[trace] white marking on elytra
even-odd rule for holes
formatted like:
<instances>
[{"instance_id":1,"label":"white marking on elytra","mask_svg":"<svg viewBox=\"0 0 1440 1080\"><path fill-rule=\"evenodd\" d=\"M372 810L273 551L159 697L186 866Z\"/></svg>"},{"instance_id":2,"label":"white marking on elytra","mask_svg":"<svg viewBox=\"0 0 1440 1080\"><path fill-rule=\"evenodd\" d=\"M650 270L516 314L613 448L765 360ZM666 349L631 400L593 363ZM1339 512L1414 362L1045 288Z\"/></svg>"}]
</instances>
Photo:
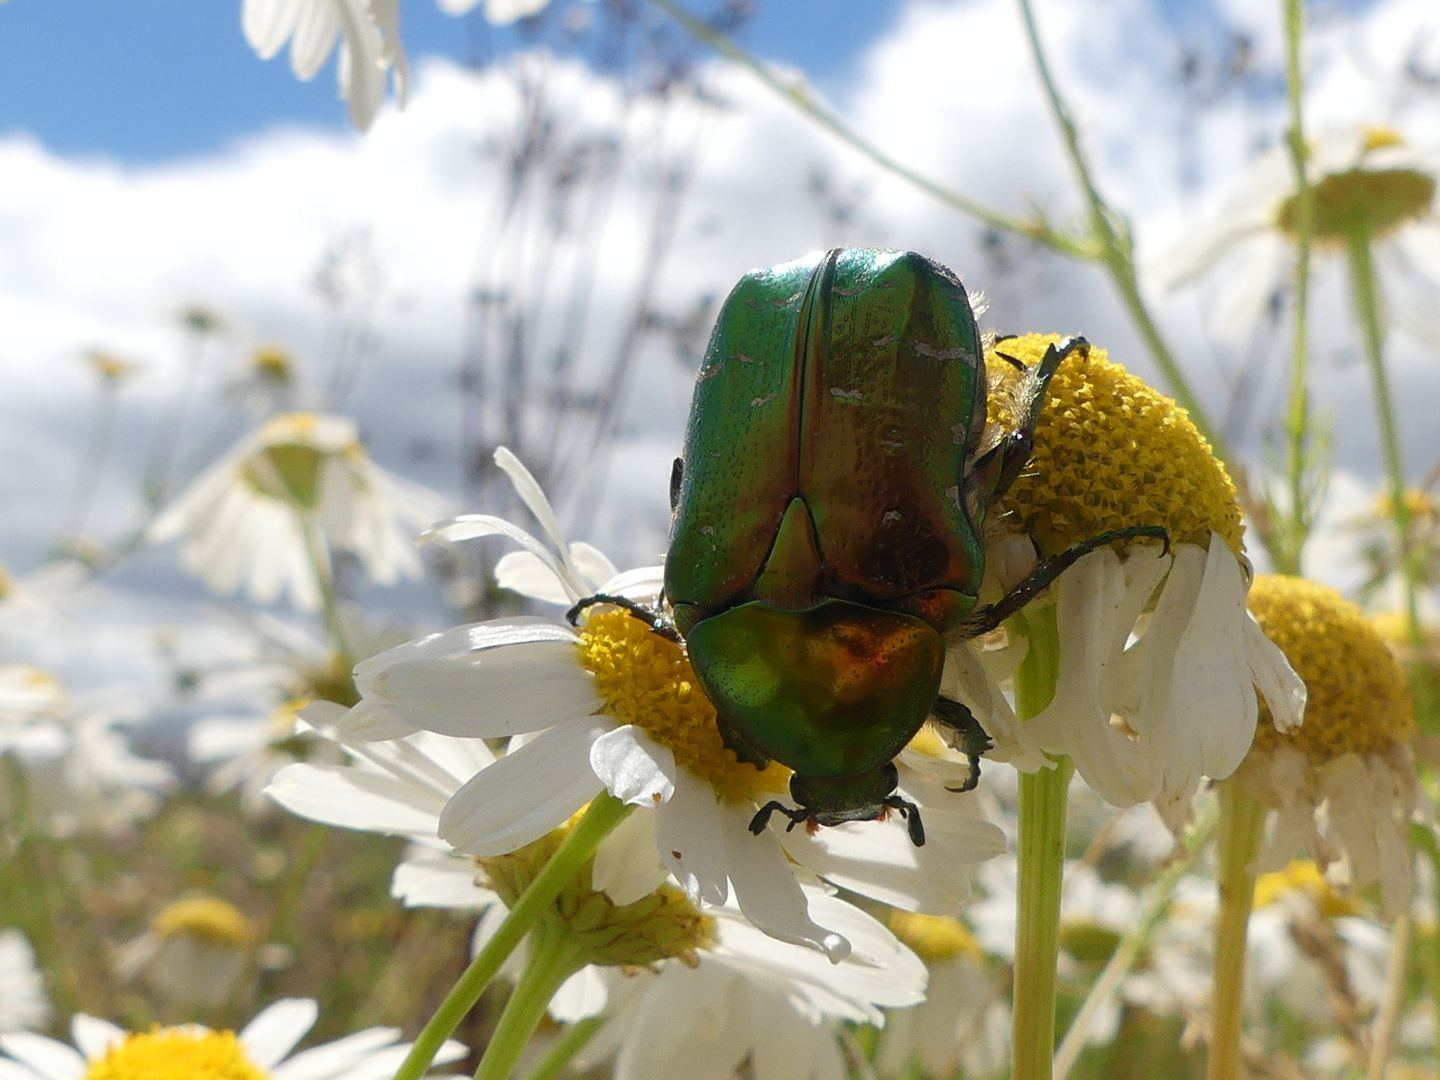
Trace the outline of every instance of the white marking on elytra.
<instances>
[{"instance_id":1,"label":"white marking on elytra","mask_svg":"<svg viewBox=\"0 0 1440 1080\"><path fill-rule=\"evenodd\" d=\"M699 530L702 535L709 536L713 535L715 531L714 527L710 525L702 525Z\"/></svg>"},{"instance_id":2,"label":"white marking on elytra","mask_svg":"<svg viewBox=\"0 0 1440 1080\"><path fill-rule=\"evenodd\" d=\"M758 408L774 400L778 396L774 393L759 397L754 398L750 403L750 408Z\"/></svg>"},{"instance_id":3,"label":"white marking on elytra","mask_svg":"<svg viewBox=\"0 0 1440 1080\"><path fill-rule=\"evenodd\" d=\"M957 446L961 446L965 444L967 432L966 424L954 424L950 430L953 444Z\"/></svg>"},{"instance_id":4,"label":"white marking on elytra","mask_svg":"<svg viewBox=\"0 0 1440 1080\"><path fill-rule=\"evenodd\" d=\"M900 522L903 518L903 514L897 510L892 510L886 512L882 517L882 524L887 525L892 525Z\"/></svg>"},{"instance_id":5,"label":"white marking on elytra","mask_svg":"<svg viewBox=\"0 0 1440 1080\"><path fill-rule=\"evenodd\" d=\"M913 340L911 344L918 355L939 360L955 360L969 357L973 359L972 355L965 349L958 347L946 349L941 349L928 343L917 340Z\"/></svg>"},{"instance_id":6,"label":"white marking on elytra","mask_svg":"<svg viewBox=\"0 0 1440 1080\"><path fill-rule=\"evenodd\" d=\"M830 395L838 400L858 402L863 401L863 391L858 389L848 390L837 387L832 387L829 391Z\"/></svg>"},{"instance_id":7,"label":"white marking on elytra","mask_svg":"<svg viewBox=\"0 0 1440 1080\"><path fill-rule=\"evenodd\" d=\"M881 348L894 343L899 339L899 334L893 333L873 341L869 344L875 348Z\"/></svg>"},{"instance_id":8,"label":"white marking on elytra","mask_svg":"<svg viewBox=\"0 0 1440 1080\"><path fill-rule=\"evenodd\" d=\"M944 495L958 511L962 509L960 499L960 490L958 486L951 486L945 490Z\"/></svg>"},{"instance_id":9,"label":"white marking on elytra","mask_svg":"<svg viewBox=\"0 0 1440 1080\"><path fill-rule=\"evenodd\" d=\"M750 364L757 363L755 359L745 354L735 353L732 358L740 361L745 364Z\"/></svg>"}]
</instances>

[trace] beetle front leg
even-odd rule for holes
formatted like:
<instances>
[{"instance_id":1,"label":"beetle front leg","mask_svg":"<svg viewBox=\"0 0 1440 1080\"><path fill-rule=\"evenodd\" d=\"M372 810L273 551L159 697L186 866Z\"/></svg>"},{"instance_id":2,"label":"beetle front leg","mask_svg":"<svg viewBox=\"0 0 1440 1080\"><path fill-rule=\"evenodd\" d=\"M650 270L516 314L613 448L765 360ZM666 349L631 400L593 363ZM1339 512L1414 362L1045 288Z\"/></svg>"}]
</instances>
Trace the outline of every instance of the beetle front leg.
<instances>
[{"instance_id":1,"label":"beetle front leg","mask_svg":"<svg viewBox=\"0 0 1440 1080\"><path fill-rule=\"evenodd\" d=\"M776 800L771 800L759 809L750 822L749 829L753 835L760 836L767 828L771 815L778 811L790 820L786 828L787 832L793 830L795 826L808 821L810 817L810 811L802 807L791 808Z\"/></svg>"},{"instance_id":2,"label":"beetle front leg","mask_svg":"<svg viewBox=\"0 0 1440 1080\"><path fill-rule=\"evenodd\" d=\"M1169 552L1170 542L1168 531L1162 526L1137 526L1101 533L1039 563L1031 573L997 602L980 609L960 624L957 636L961 638L976 637L990 632L1026 605L1047 588L1066 570L1081 558L1095 550L1115 542L1142 538L1157 539L1163 541L1165 554Z\"/></svg>"},{"instance_id":3,"label":"beetle front leg","mask_svg":"<svg viewBox=\"0 0 1440 1080\"><path fill-rule=\"evenodd\" d=\"M959 788L947 787L950 792L962 793L974 790L980 778L980 757L993 747L993 743L967 706L960 702L939 696L932 710L932 717L939 726L953 734L955 740L945 739L948 745L966 755L970 766L970 774Z\"/></svg>"},{"instance_id":4,"label":"beetle front leg","mask_svg":"<svg viewBox=\"0 0 1440 1080\"><path fill-rule=\"evenodd\" d=\"M926 836L918 805L902 797L897 792L883 800L883 806L896 810L906 822L910 840L915 847L925 846Z\"/></svg>"},{"instance_id":5,"label":"beetle front leg","mask_svg":"<svg viewBox=\"0 0 1440 1080\"><path fill-rule=\"evenodd\" d=\"M678 631L655 612L641 604L628 598L618 595L598 593L580 600L566 612L566 619L573 626L578 626L579 615L589 607L601 604L607 604L621 608L647 625L651 631L678 645L683 643Z\"/></svg>"}]
</instances>

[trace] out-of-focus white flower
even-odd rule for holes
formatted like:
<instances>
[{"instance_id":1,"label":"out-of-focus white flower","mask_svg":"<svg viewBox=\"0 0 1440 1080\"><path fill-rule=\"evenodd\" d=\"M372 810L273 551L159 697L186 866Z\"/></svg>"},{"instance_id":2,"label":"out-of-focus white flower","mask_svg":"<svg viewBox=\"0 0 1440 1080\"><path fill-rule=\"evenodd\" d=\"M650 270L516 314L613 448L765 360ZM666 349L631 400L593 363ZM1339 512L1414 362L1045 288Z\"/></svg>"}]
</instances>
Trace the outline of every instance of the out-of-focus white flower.
<instances>
[{"instance_id":1,"label":"out-of-focus white flower","mask_svg":"<svg viewBox=\"0 0 1440 1080\"><path fill-rule=\"evenodd\" d=\"M368 128L384 99L388 81L393 77L396 95L402 107L407 96L409 77L408 63L399 34L399 0L244 0L241 23L247 40L262 60L272 58L289 40L291 68L299 79L309 80L321 69L340 39L338 74L340 94L348 103L352 122L360 131Z\"/></svg>"},{"instance_id":2,"label":"out-of-focus white flower","mask_svg":"<svg viewBox=\"0 0 1440 1080\"><path fill-rule=\"evenodd\" d=\"M1096 350L1060 363L1034 434L1034 454L995 512L999 522L990 544L997 596L1014 587L1034 563L1034 549L1051 558L1106 532L1144 526L1164 526L1171 542L1168 554L1153 544L1131 544L1122 555L1107 545L1082 557L1059 576L1051 598L1038 599L1009 625L1020 624L1008 651L975 640L958 642L949 652L946 679L997 743L993 755L1029 772L1049 764L1045 754L1068 754L1085 781L1108 802L1123 807L1150 799L1178 836L1201 777L1222 778L1236 770L1253 740L1258 716L1256 689L1265 697L1278 726L1300 723L1305 688L1244 609L1250 567L1243 559L1242 528L1233 485L1199 433L1172 402ZM1029 648L1025 633L1051 602L1058 637L1058 676L1053 700L1039 715L1021 723L999 688L995 663L1013 672L1019 659L1002 653ZM1029 335L997 342L989 359L992 423L1010 431L1017 427L1014 360L1033 368L1057 338Z\"/></svg>"},{"instance_id":3,"label":"out-of-focus white flower","mask_svg":"<svg viewBox=\"0 0 1440 1080\"><path fill-rule=\"evenodd\" d=\"M378 738L423 729L477 739L535 734L455 792L442 817L439 835L463 853L501 855L540 838L601 791L654 811L655 882L672 872L693 901L721 905L732 891L748 919L781 940L809 943L839 960L848 948L842 937L810 920L792 859L855 890L903 907L956 910L964 898L964 876L956 867L992 857L1003 850L1003 835L979 818L968 796L946 794L942 813L925 809L929 843L916 850L898 819L781 836L773 829L754 836L749 827L760 804L785 791L789 773L777 764L758 771L724 747L711 705L699 689L681 647L631 614L602 606L588 609L579 628L538 618L514 618L458 627L394 648L356 666L361 702L352 713L352 731L370 725ZM557 582L567 605L599 592L654 603L662 578L658 566L596 580L575 559L583 549L589 566L614 574L608 559L562 540L551 508L533 478L507 450L495 456L552 540L554 551L510 523L487 515L468 515L433 529L431 536L451 540L501 534L523 543L531 558L501 564L501 583L517 589L538 561L549 572L543 598L553 599ZM944 885L960 890L939 898Z\"/></svg>"},{"instance_id":4,"label":"out-of-focus white flower","mask_svg":"<svg viewBox=\"0 0 1440 1080\"><path fill-rule=\"evenodd\" d=\"M483 16L491 25L506 25L523 18L534 16L550 4L550 0L483 0ZM444 11L452 15L462 15L476 7L482 0L438 0L438 6Z\"/></svg>"},{"instance_id":5,"label":"out-of-focus white flower","mask_svg":"<svg viewBox=\"0 0 1440 1080\"><path fill-rule=\"evenodd\" d=\"M243 970L257 930L244 914L225 900L212 896L189 896L169 904L156 915L146 933L121 948L116 965L120 976L128 981L139 977L174 1012L191 1016L198 1010L214 1010L227 1002Z\"/></svg>"},{"instance_id":6,"label":"out-of-focus white flower","mask_svg":"<svg viewBox=\"0 0 1440 1080\"><path fill-rule=\"evenodd\" d=\"M590 897L572 901L594 922L603 908L621 926L631 910L647 908L659 890L670 896L640 929L653 941L668 940L664 920L685 922L672 936L678 951L623 956L623 929L608 931L622 953L604 966L589 965L570 977L551 1002L550 1014L565 1023L604 1013L611 1021L584 1053L586 1063L614 1057L616 1080L690 1080L729 1077L748 1057L759 1078L841 1080L846 1074L837 1039L839 1021L882 1024L881 1007L904 1007L921 1001L926 976L922 963L876 920L812 884L802 885L804 901L815 918L844 936L852 947L847 959L835 965L814 950L768 938L745 918L732 897L722 906L697 910L655 871L659 862L645 822L635 814L601 843L593 863ZM453 738L423 731L385 742L356 739L348 733L357 713L339 719L334 708L311 708L306 716L340 721L321 730L356 756L351 766L291 765L277 776L269 792L281 804L304 816L339 826L406 836L418 847L396 870L391 890L408 905L487 910L477 930L477 947L497 928L507 909L488 879L495 873L510 878L522 864L531 873L529 849L479 860L456 855L438 835L444 806L465 775L499 765L480 740Z\"/></svg>"},{"instance_id":7,"label":"out-of-focus white flower","mask_svg":"<svg viewBox=\"0 0 1440 1080\"><path fill-rule=\"evenodd\" d=\"M956 919L895 911L890 920L891 929L922 958L930 972L925 1002L913 1008L890 1011L875 1065L879 1076L910 1077L912 1064L918 1064L926 1075L937 1077L963 1076L981 1078L1001 1075L1008 1069L1011 1017L1003 983L992 974L986 958L968 929Z\"/></svg>"},{"instance_id":8,"label":"out-of-focus white flower","mask_svg":"<svg viewBox=\"0 0 1440 1080\"><path fill-rule=\"evenodd\" d=\"M156 543L184 536L182 552L185 567L224 596L243 587L255 602L268 605L285 593L300 610L316 610L322 602L316 573L330 574L328 546L353 551L372 580L385 586L403 577L419 578L424 570L410 537L446 511L442 498L373 464L360 442L354 420L309 412L274 416L198 477L152 524L147 538Z\"/></svg>"},{"instance_id":9,"label":"out-of-focus white flower","mask_svg":"<svg viewBox=\"0 0 1440 1080\"><path fill-rule=\"evenodd\" d=\"M0 636L19 635L50 628L62 619L64 610L75 602L87 576L86 568L72 559L60 559L42 565L17 578L11 575L4 565L0 563Z\"/></svg>"},{"instance_id":10,"label":"out-of-focus white flower","mask_svg":"<svg viewBox=\"0 0 1440 1080\"><path fill-rule=\"evenodd\" d=\"M1440 297L1440 223L1435 202L1440 156L1410 148L1399 133L1387 128L1366 128L1356 131L1333 131L1311 141L1308 176L1313 194L1313 245L1317 254L1343 253L1352 239L1375 244L1375 256L1396 325L1415 335L1422 344L1433 347L1440 322L1435 313ZM1212 312L1211 325L1217 339L1236 344L1245 342L1264 309L1293 270L1298 201L1288 147L1280 144L1260 157L1241 187L1214 220L1154 262L1154 280L1161 289L1173 289L1193 281L1235 256Z\"/></svg>"},{"instance_id":11,"label":"out-of-focus white flower","mask_svg":"<svg viewBox=\"0 0 1440 1080\"><path fill-rule=\"evenodd\" d=\"M399 1029L375 1027L298 1053L290 1053L318 1019L319 1008L313 1000L292 998L279 1000L254 1017L239 1033L213 1031L197 1024L156 1028L144 1033L129 1033L108 1021L81 1013L71 1019L73 1046L29 1031L0 1035L0 1049L8 1056L0 1058L7 1080L78 1080L103 1061L108 1075L132 1077L158 1076L256 1076L269 1080L348 1080L391 1076L409 1051L409 1044L399 1044ZM461 1044L447 1040L435 1059L442 1064L460 1059L467 1052ZM455 1074L431 1080L464 1080Z\"/></svg>"},{"instance_id":12,"label":"out-of-focus white flower","mask_svg":"<svg viewBox=\"0 0 1440 1080\"><path fill-rule=\"evenodd\" d=\"M1415 730L1411 692L1407 675L1365 613L1328 587L1298 578L1267 574L1257 578L1248 603L1266 634L1287 655L1310 689L1306 725L1292 732L1262 721L1253 748L1236 778L1259 801L1276 812L1275 827L1259 861L1262 870L1284 867L1301 849L1307 850L1335 884L1358 889L1380 883L1384 917L1393 919L1407 908L1412 888L1411 821L1433 822L1433 809L1415 775L1410 744Z\"/></svg>"},{"instance_id":13,"label":"out-of-focus white flower","mask_svg":"<svg viewBox=\"0 0 1440 1080\"><path fill-rule=\"evenodd\" d=\"M34 952L24 934L13 928L0 929L0 1032L32 1030L46 1026L49 1020L50 1008Z\"/></svg>"}]
</instances>

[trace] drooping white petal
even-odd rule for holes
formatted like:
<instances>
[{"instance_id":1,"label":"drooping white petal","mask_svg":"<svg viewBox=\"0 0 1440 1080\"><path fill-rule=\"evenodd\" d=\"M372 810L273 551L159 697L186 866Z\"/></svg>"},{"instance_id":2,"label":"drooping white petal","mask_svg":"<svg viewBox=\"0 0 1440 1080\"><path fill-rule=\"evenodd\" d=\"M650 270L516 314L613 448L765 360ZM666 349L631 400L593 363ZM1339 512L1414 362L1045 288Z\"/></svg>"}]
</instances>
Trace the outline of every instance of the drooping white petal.
<instances>
[{"instance_id":1,"label":"drooping white petal","mask_svg":"<svg viewBox=\"0 0 1440 1080\"><path fill-rule=\"evenodd\" d=\"M239 1033L238 1038L255 1065L264 1070L272 1069L292 1050L313 1026L319 1015L318 1004L312 999L286 998L274 1003L253 1018Z\"/></svg>"},{"instance_id":2,"label":"drooping white petal","mask_svg":"<svg viewBox=\"0 0 1440 1080\"><path fill-rule=\"evenodd\" d=\"M603 552L582 540L569 544L569 553L573 565L592 590L598 591L601 585L617 576L619 572L617 567Z\"/></svg>"},{"instance_id":3,"label":"drooping white petal","mask_svg":"<svg viewBox=\"0 0 1440 1080\"><path fill-rule=\"evenodd\" d=\"M333 764L294 763L280 770L265 789L265 794L290 811L308 819L342 827L419 838L434 834L436 819L445 806L445 797L417 788L394 777Z\"/></svg>"},{"instance_id":4,"label":"drooping white petal","mask_svg":"<svg viewBox=\"0 0 1440 1080\"><path fill-rule=\"evenodd\" d=\"M628 804L651 808L668 801L674 792L676 769L673 753L668 747L656 741L643 730L632 725L623 725L609 732L596 741L590 751L591 768L614 797Z\"/></svg>"},{"instance_id":5,"label":"drooping white petal","mask_svg":"<svg viewBox=\"0 0 1440 1080\"><path fill-rule=\"evenodd\" d=\"M441 815L438 834L459 852L484 856L506 854L531 842L563 823L603 788L591 768L589 756L593 743L612 728L605 722L589 725L574 723L549 729L472 778L453 796Z\"/></svg>"},{"instance_id":6,"label":"drooping white petal","mask_svg":"<svg viewBox=\"0 0 1440 1080\"><path fill-rule=\"evenodd\" d=\"M497 586L527 597L549 603L570 606L576 600L566 588L562 580L555 572L553 562L547 562L529 551L508 552L496 564L494 574Z\"/></svg>"},{"instance_id":7,"label":"drooping white petal","mask_svg":"<svg viewBox=\"0 0 1440 1080\"><path fill-rule=\"evenodd\" d=\"M520 528L501 518L480 514L465 514L433 526L420 535L419 542L424 543L440 540L455 542L488 536L501 535L520 543L524 549L549 568L569 595L569 602L574 603L587 593L584 581L553 552L541 542Z\"/></svg>"},{"instance_id":8,"label":"drooping white petal","mask_svg":"<svg viewBox=\"0 0 1440 1080\"><path fill-rule=\"evenodd\" d=\"M572 1023L603 1013L610 998L608 985L602 970L592 965L587 965L564 982L549 1002L547 1010L554 1019L562 1023Z\"/></svg>"},{"instance_id":9,"label":"drooping white petal","mask_svg":"<svg viewBox=\"0 0 1440 1080\"><path fill-rule=\"evenodd\" d=\"M1250 679L1268 704L1274 726L1281 732L1289 731L1302 724L1308 693L1307 688L1279 647L1269 640L1252 616L1247 616L1242 625L1243 645Z\"/></svg>"},{"instance_id":10,"label":"drooping white petal","mask_svg":"<svg viewBox=\"0 0 1440 1080\"><path fill-rule=\"evenodd\" d=\"M1037 742L1035 729L1020 722L1012 706L992 674L982 662L970 641L960 641L947 648L941 686L941 694L967 706L994 743L987 757L1010 764L1020 771L1034 772L1043 767L1053 767L1053 762L1045 756ZM941 736L949 740L949 732L940 727Z\"/></svg>"},{"instance_id":11,"label":"drooping white petal","mask_svg":"<svg viewBox=\"0 0 1440 1080\"><path fill-rule=\"evenodd\" d=\"M745 916L762 931L778 939L819 949L835 964L850 954L851 944L843 937L819 926L809 918L805 897L775 835L768 829L757 837L748 830L753 808L721 801L718 805L718 814L731 882L736 900Z\"/></svg>"},{"instance_id":12,"label":"drooping white petal","mask_svg":"<svg viewBox=\"0 0 1440 1080\"><path fill-rule=\"evenodd\" d=\"M480 910L499 901L494 892L478 883L480 873L471 860L444 854L410 857L397 865L391 879L390 895L408 907L436 907L460 910Z\"/></svg>"},{"instance_id":13,"label":"drooping white petal","mask_svg":"<svg viewBox=\"0 0 1440 1080\"><path fill-rule=\"evenodd\" d=\"M725 846L721 831L716 794L710 786L685 769L678 769L675 778L675 790L669 802L654 814L655 841L662 858L692 903L724 904L729 894L726 866Z\"/></svg>"},{"instance_id":14,"label":"drooping white petal","mask_svg":"<svg viewBox=\"0 0 1440 1080\"><path fill-rule=\"evenodd\" d=\"M666 881L668 874L655 845L653 824L647 815L631 814L602 841L595 854L591 879L593 888L606 893L615 904L622 906L636 902L657 889Z\"/></svg>"}]
</instances>

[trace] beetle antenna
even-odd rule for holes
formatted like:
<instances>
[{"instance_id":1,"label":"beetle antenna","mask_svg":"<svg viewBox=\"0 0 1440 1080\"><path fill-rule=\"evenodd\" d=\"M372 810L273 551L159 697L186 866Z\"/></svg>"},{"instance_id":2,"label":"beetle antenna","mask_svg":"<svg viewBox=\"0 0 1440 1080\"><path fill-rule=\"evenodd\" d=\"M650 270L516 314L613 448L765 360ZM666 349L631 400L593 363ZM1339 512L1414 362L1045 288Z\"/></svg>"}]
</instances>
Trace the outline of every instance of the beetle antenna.
<instances>
[{"instance_id":1,"label":"beetle antenna","mask_svg":"<svg viewBox=\"0 0 1440 1080\"><path fill-rule=\"evenodd\" d=\"M598 593L580 600L566 612L566 620L573 626L578 626L579 618L582 612L593 606L606 604L618 607L626 611L633 617L643 622L654 632L676 644L682 644L682 639L677 630L651 609L626 597L612 594Z\"/></svg>"}]
</instances>

